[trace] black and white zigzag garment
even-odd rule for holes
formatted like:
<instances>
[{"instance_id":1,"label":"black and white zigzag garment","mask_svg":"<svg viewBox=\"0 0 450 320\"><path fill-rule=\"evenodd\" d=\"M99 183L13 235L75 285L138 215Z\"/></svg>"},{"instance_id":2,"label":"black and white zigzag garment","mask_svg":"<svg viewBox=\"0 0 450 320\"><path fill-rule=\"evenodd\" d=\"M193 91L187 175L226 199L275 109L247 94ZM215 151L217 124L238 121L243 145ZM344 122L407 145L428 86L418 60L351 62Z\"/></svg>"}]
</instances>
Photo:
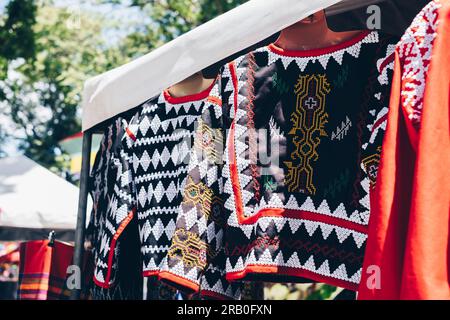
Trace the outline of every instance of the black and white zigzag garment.
<instances>
[{"instance_id":1,"label":"black and white zigzag garment","mask_svg":"<svg viewBox=\"0 0 450 320\"><path fill-rule=\"evenodd\" d=\"M114 192L114 184L117 174L117 169L114 163L120 147L122 138L129 121L136 112L136 108L113 119L105 129L104 134L91 171L89 188L93 201L93 206L90 223L87 232L87 237L91 242L93 249L93 259L95 260L99 253L98 248L101 242L100 236L104 227L106 226L106 213L109 202ZM137 233L137 225L130 228L121 236L120 246L128 248L119 252L119 246L116 246L117 255L118 257L117 261L119 272L116 279L116 285L111 288L103 288L92 283L90 285L92 298L95 300L116 300L141 299L143 294L141 267L138 263L140 257L138 245L139 241Z\"/></svg>"},{"instance_id":2,"label":"black and white zigzag garment","mask_svg":"<svg viewBox=\"0 0 450 320\"><path fill-rule=\"evenodd\" d=\"M205 104L218 103L218 91L215 87L216 95L209 97L212 87L198 94L179 98L171 97L167 90L159 96L144 103L130 122L123 138L118 157L115 161L117 175L114 187L115 192L108 205L105 226L100 236L94 279L98 286L109 287L114 284L117 272L116 260L117 260L116 244L121 235L130 223L137 218L143 266L143 275L149 277L158 276L161 262L167 253L175 227L175 221L181 200L181 194L185 181L190 150L197 120Z\"/></svg>"}]
</instances>

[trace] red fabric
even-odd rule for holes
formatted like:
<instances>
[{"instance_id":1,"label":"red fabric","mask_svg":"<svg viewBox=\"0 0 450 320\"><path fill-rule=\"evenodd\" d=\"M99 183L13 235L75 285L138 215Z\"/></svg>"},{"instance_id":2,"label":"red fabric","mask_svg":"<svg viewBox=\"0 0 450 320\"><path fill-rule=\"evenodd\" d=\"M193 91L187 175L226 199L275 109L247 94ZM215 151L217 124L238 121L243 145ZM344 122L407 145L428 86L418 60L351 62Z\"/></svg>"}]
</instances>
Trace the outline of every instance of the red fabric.
<instances>
[{"instance_id":1,"label":"red fabric","mask_svg":"<svg viewBox=\"0 0 450 320\"><path fill-rule=\"evenodd\" d=\"M173 104L180 104L184 103L197 101L201 100L206 99L214 86L216 82L217 81L213 81L210 86L206 89L199 93L180 97L173 97L170 93L168 88L164 92L164 96L167 102Z\"/></svg>"},{"instance_id":2,"label":"red fabric","mask_svg":"<svg viewBox=\"0 0 450 320\"><path fill-rule=\"evenodd\" d=\"M320 48L307 50L287 50L279 47L273 43L268 46L269 50L273 52L283 56L296 57L309 57L329 54L331 53L348 47L354 45L364 39L371 31L363 31L356 36L348 40L335 45L332 45L324 48Z\"/></svg>"},{"instance_id":3,"label":"red fabric","mask_svg":"<svg viewBox=\"0 0 450 320\"><path fill-rule=\"evenodd\" d=\"M372 209L367 247L358 299L450 299L449 269L450 186L449 172L450 164L450 113L450 1L441 0L442 6L439 12L439 20L437 36L433 46L433 54L427 78L419 132L412 126L401 103L402 73L399 55L397 54L388 122L376 188L372 201ZM380 287L370 289L367 284L374 278L370 266L378 266L380 270Z\"/></svg>"},{"instance_id":4,"label":"red fabric","mask_svg":"<svg viewBox=\"0 0 450 320\"><path fill-rule=\"evenodd\" d=\"M19 287L18 297L22 300L43 300L60 299L65 285L67 267L72 264L73 250L73 246L61 242L55 241L53 246L48 246L48 240L42 241L32 241L21 243L20 248L20 264Z\"/></svg>"}]
</instances>

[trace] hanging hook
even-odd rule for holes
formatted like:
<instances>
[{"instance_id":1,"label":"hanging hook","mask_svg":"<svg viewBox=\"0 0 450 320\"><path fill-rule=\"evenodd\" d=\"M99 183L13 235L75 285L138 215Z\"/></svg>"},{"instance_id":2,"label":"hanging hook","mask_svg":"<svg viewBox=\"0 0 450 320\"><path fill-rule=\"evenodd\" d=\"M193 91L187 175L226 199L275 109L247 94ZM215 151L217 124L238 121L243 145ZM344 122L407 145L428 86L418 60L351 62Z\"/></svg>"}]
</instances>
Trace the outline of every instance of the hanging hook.
<instances>
[{"instance_id":1,"label":"hanging hook","mask_svg":"<svg viewBox=\"0 0 450 320\"><path fill-rule=\"evenodd\" d=\"M48 246L53 247L55 239L55 231L53 230L49 233L48 238L48 242L49 240Z\"/></svg>"}]
</instances>

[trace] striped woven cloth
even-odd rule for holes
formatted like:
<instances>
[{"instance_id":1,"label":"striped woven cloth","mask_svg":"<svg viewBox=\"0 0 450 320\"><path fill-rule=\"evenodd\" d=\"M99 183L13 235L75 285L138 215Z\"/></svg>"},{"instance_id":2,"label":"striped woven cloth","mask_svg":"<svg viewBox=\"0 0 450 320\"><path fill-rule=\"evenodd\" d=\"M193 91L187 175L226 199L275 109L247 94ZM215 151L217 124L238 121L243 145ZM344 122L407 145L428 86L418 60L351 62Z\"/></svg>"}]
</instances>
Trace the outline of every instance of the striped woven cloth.
<instances>
[{"instance_id":1,"label":"striped woven cloth","mask_svg":"<svg viewBox=\"0 0 450 320\"><path fill-rule=\"evenodd\" d=\"M20 245L20 269L19 280L18 299L23 300L54 300L67 299L70 293L65 284L67 267L72 264L73 252L73 245L55 241L51 247L48 240L34 241L25 242Z\"/></svg>"}]
</instances>

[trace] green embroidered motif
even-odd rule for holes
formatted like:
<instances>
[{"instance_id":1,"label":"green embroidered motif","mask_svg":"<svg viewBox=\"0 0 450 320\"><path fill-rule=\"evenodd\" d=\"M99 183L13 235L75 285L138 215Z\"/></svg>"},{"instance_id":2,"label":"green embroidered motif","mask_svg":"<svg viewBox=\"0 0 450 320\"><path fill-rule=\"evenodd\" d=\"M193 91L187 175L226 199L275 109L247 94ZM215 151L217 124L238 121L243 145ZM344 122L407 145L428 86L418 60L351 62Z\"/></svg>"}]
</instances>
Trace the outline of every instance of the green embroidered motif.
<instances>
[{"instance_id":1,"label":"green embroidered motif","mask_svg":"<svg viewBox=\"0 0 450 320\"><path fill-rule=\"evenodd\" d=\"M344 66L343 66L342 70L339 75L338 73L337 79L333 81L333 84L335 87L340 89L344 87L346 81L348 80L349 76L349 67L350 66L346 65Z\"/></svg>"},{"instance_id":2,"label":"green embroidered motif","mask_svg":"<svg viewBox=\"0 0 450 320\"><path fill-rule=\"evenodd\" d=\"M329 183L328 187L325 188L323 195L324 198L331 197L333 200L337 195L337 194L343 190L348 186L350 178L350 171L351 170L347 169L345 171L340 174L337 178Z\"/></svg>"},{"instance_id":3,"label":"green embroidered motif","mask_svg":"<svg viewBox=\"0 0 450 320\"><path fill-rule=\"evenodd\" d=\"M269 176L264 176L264 189L267 191L272 192L276 190L277 188L277 184L273 179L273 177Z\"/></svg>"},{"instance_id":4,"label":"green embroidered motif","mask_svg":"<svg viewBox=\"0 0 450 320\"><path fill-rule=\"evenodd\" d=\"M288 92L289 88L288 84L283 80L277 72L275 72L272 77L273 85L273 86L277 91L280 95L286 94Z\"/></svg>"}]
</instances>

